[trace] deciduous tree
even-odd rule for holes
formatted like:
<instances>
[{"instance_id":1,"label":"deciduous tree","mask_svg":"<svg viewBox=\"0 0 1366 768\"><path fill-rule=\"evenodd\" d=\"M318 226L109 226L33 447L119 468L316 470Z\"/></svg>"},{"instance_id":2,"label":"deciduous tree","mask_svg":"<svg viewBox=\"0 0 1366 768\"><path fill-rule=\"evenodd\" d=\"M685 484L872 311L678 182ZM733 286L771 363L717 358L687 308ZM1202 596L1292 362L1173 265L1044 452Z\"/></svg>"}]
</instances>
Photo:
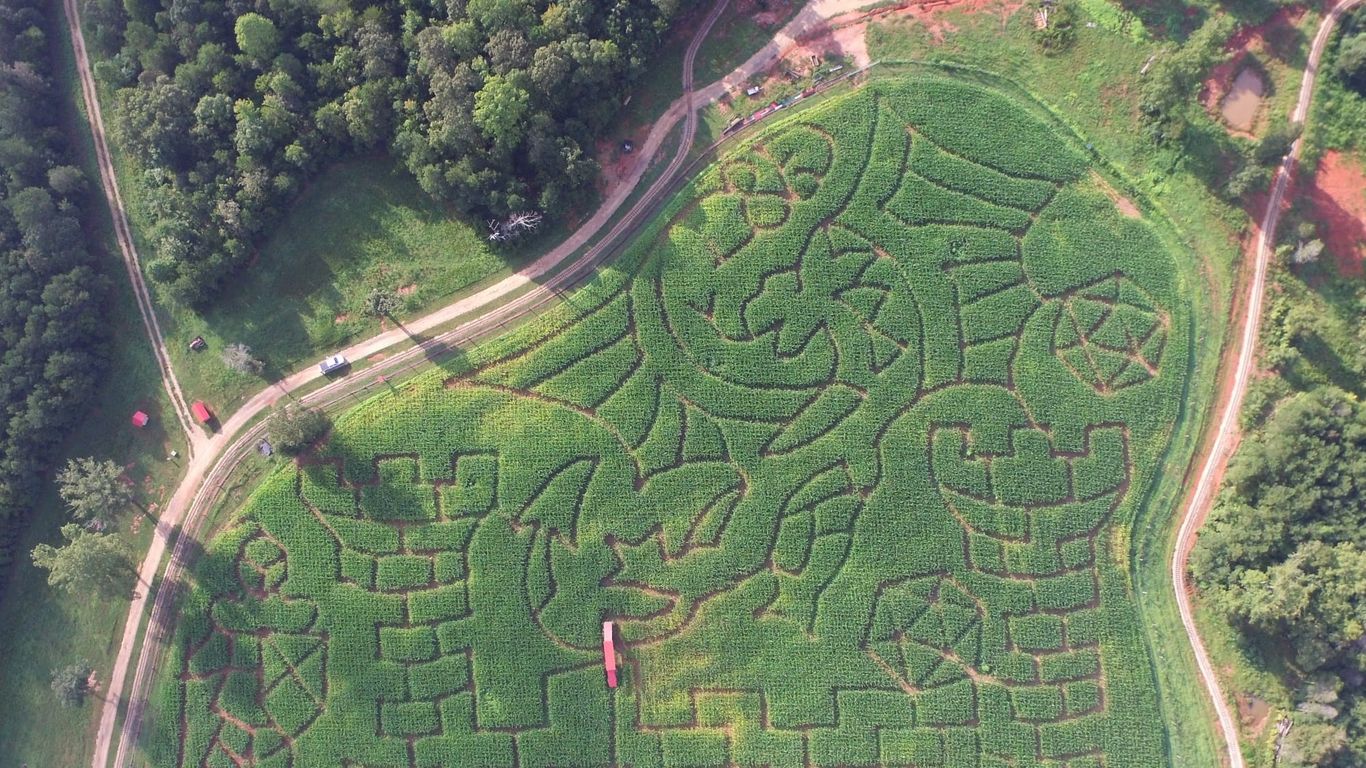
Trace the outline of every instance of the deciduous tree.
<instances>
[{"instance_id":1,"label":"deciduous tree","mask_svg":"<svg viewBox=\"0 0 1366 768\"><path fill-rule=\"evenodd\" d=\"M128 548L114 535L91 532L76 524L66 524L60 531L67 544L59 547L39 543L31 552L34 565L49 572L48 584L74 595L112 597L126 589L130 577L134 575L134 565Z\"/></svg>"},{"instance_id":2,"label":"deciduous tree","mask_svg":"<svg viewBox=\"0 0 1366 768\"><path fill-rule=\"evenodd\" d=\"M89 689L89 679L93 671L92 666L87 662L84 660L53 670L51 684L51 688L61 704L66 707L76 707L83 704L85 696Z\"/></svg>"},{"instance_id":3,"label":"deciduous tree","mask_svg":"<svg viewBox=\"0 0 1366 768\"><path fill-rule=\"evenodd\" d=\"M268 430L269 438L274 448L288 455L296 455L304 451L327 432L331 422L323 412L294 404L284 404L276 408L272 413Z\"/></svg>"}]
</instances>

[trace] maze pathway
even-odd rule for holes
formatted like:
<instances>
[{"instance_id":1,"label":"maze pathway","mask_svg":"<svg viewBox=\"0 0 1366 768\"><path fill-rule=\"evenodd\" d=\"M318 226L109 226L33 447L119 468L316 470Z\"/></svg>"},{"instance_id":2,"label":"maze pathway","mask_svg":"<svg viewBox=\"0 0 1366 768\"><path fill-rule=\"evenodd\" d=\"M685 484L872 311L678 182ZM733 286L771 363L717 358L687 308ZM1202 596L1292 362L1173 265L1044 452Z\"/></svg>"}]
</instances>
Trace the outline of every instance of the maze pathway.
<instances>
[{"instance_id":1,"label":"maze pathway","mask_svg":"<svg viewBox=\"0 0 1366 768\"><path fill-rule=\"evenodd\" d=\"M930 75L880 80L760 135L695 181L617 273L575 299L581 315L490 363L371 402L341 420L323 455L273 474L203 560L161 700L158 744L167 764L218 766L898 766L1082 768L1165 765L1153 678L1127 580L1128 533L1170 435L1188 361L1189 308L1169 251L1147 222L1122 217L1099 186L1087 157L1020 103L990 88ZM609 691L602 674L602 621L618 627L622 685Z\"/></svg>"}]
</instances>

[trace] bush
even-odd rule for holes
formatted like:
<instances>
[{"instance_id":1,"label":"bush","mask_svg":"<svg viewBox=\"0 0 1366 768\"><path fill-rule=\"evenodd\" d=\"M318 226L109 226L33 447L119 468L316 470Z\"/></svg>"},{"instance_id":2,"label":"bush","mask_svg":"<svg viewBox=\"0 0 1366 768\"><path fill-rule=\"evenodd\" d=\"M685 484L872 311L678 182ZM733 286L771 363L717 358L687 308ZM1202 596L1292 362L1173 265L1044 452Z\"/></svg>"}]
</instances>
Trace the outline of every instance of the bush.
<instances>
[{"instance_id":1,"label":"bush","mask_svg":"<svg viewBox=\"0 0 1366 768\"><path fill-rule=\"evenodd\" d=\"M271 414L268 430L268 436L274 448L287 455L297 455L305 451L327 432L332 424L324 413L295 404L289 403L278 406Z\"/></svg>"},{"instance_id":2,"label":"bush","mask_svg":"<svg viewBox=\"0 0 1366 768\"><path fill-rule=\"evenodd\" d=\"M1072 0L1062 0L1040 7L1047 12L1047 25L1040 29L1036 29L1034 34L1036 42L1046 54L1055 55L1069 49L1075 41L1076 35L1077 12L1075 4Z\"/></svg>"},{"instance_id":3,"label":"bush","mask_svg":"<svg viewBox=\"0 0 1366 768\"><path fill-rule=\"evenodd\" d=\"M76 707L83 705L85 696L89 689L89 679L93 671L92 666L87 662L82 661L54 670L52 674L51 688L61 704L65 707Z\"/></svg>"}]
</instances>

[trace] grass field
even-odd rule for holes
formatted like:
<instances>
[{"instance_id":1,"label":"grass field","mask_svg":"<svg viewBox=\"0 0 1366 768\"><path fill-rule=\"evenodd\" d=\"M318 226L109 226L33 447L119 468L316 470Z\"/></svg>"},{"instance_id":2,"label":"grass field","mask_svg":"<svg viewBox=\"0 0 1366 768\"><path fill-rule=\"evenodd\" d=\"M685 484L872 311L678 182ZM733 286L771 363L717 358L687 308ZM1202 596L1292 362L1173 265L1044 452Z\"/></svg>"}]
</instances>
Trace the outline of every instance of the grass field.
<instances>
[{"instance_id":1,"label":"grass field","mask_svg":"<svg viewBox=\"0 0 1366 768\"><path fill-rule=\"evenodd\" d=\"M729 155L682 193L629 255L563 308L564 322L535 325L488 349L489 358L374 399L342 418L320 456L272 474L201 560L152 714L147 759L153 765L336 765L715 765L1156 766L1169 762L1156 693L1129 577L1130 532L1176 428L1192 350L1191 273L1151 222L1121 214L1084 149L1013 95L942 75L888 77L791 117ZM616 621L624 663L624 686L610 692L602 682L599 621Z\"/></svg>"},{"instance_id":2,"label":"grass field","mask_svg":"<svg viewBox=\"0 0 1366 768\"><path fill-rule=\"evenodd\" d=\"M403 302L399 318L413 317L450 300L451 296L521 263L527 251L508 254L491 250L479 230L427 196L406 171L384 155L345 161L328 170L310 185L262 248L257 261L239 276L210 310L200 315L163 303L170 320L164 326L176 370L188 396L210 398L223 414L265 383L260 377L230 371L219 358L225 344L246 343L266 364L265 376L272 379L309 364L327 352L379 331L379 321L363 312L365 298L374 287L398 292ZM202 334L210 348L202 353L188 351L188 341Z\"/></svg>"}]
</instances>

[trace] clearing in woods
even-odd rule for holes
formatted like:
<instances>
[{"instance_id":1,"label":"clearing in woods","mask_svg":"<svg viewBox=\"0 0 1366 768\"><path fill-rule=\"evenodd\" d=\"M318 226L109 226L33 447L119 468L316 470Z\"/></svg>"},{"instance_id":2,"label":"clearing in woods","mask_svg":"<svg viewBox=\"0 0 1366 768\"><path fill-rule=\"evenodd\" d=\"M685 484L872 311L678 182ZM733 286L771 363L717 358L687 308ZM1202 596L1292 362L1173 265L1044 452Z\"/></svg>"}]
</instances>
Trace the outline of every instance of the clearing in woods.
<instances>
[{"instance_id":1,"label":"clearing in woods","mask_svg":"<svg viewBox=\"0 0 1366 768\"><path fill-rule=\"evenodd\" d=\"M1167 763L1152 673L1128 582L1128 532L1176 424L1193 323L1183 273L1149 221L1120 214L1076 144L1001 91L935 74L884 78L785 120L726 156L683 191L625 258L548 321L493 344L485 360L371 400L342 418L319 455L276 471L201 558L156 702L149 755L154 765L545 766L1159 766ZM619 626L624 684L610 692L602 680L600 622L607 618Z\"/></svg>"}]
</instances>

